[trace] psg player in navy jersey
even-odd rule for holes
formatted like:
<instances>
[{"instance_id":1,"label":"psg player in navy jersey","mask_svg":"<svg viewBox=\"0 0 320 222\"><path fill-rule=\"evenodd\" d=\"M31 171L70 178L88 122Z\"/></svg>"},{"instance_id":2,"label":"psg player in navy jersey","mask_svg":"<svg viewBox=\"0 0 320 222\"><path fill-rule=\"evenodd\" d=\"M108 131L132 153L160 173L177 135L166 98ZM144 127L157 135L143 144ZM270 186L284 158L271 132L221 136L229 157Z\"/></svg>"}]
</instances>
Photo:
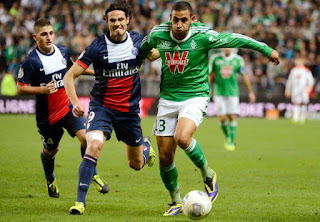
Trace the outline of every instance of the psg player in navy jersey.
<instances>
[{"instance_id":1,"label":"psg player in navy jersey","mask_svg":"<svg viewBox=\"0 0 320 222\"><path fill-rule=\"evenodd\" d=\"M131 168L135 170L141 170L144 165L153 166L155 159L155 153L152 148L148 137L143 137L140 123L139 110L139 102L141 98L141 88L139 74L138 54L143 36L138 33L127 31L127 27L130 19L130 6L124 1L116 1L105 11L105 20L108 25L109 30L106 34L95 39L83 52L67 73L64 79L67 94L73 106L73 115L80 118L84 113L84 107L78 100L75 89L74 80L84 72L90 64L93 64L95 75L95 83L91 92L91 96L87 124L87 150L79 169L79 179L77 191L77 199L75 205L70 208L70 214L83 214L86 206L85 200L89 187L91 178L101 150L106 140L110 139L112 131L114 130L117 138L125 143L128 163Z\"/></svg>"},{"instance_id":2,"label":"psg player in navy jersey","mask_svg":"<svg viewBox=\"0 0 320 222\"><path fill-rule=\"evenodd\" d=\"M33 37L37 44L37 48L32 51L23 62L19 71L19 77L17 89L19 95L36 95L36 117L37 125L43 144L43 149L41 153L41 159L47 182L48 193L50 197L59 198L59 190L55 178L54 168L55 156L59 149L59 143L64 132L63 129L64 127L72 137L77 136L81 144L81 151L82 157L85 153L86 146L85 123L85 117L77 118L72 115L72 107L66 94L63 82L63 78L67 70L73 63L68 54L68 49L64 46L54 44L55 35L52 26L48 20L40 18L36 22L34 26L34 32ZM95 170L92 180L98 191L102 193L107 193L109 189L107 184L97 174ZM88 69L84 74L94 75L94 70Z\"/></svg>"}]
</instances>

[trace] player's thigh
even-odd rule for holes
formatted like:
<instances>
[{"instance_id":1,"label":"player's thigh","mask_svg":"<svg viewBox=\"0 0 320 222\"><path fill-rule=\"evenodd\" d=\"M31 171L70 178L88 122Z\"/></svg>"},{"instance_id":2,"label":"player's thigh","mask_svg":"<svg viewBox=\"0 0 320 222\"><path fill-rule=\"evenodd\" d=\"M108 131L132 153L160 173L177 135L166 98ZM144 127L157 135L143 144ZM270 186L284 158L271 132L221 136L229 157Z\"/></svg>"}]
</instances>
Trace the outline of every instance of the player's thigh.
<instances>
[{"instance_id":1,"label":"player's thigh","mask_svg":"<svg viewBox=\"0 0 320 222\"><path fill-rule=\"evenodd\" d=\"M86 129L87 133L93 131L101 131L106 136L106 140L108 140L111 138L111 134L113 129L113 120L112 113L110 113L108 109L99 105L90 105L87 120Z\"/></svg>"},{"instance_id":2,"label":"player's thigh","mask_svg":"<svg viewBox=\"0 0 320 222\"><path fill-rule=\"evenodd\" d=\"M233 96L229 96L231 97L225 97L227 98L226 103L226 113L229 114L239 114L239 97Z\"/></svg>"},{"instance_id":3,"label":"player's thigh","mask_svg":"<svg viewBox=\"0 0 320 222\"><path fill-rule=\"evenodd\" d=\"M143 138L141 126L141 120L138 114L134 113L120 113L117 111L114 116L113 119L114 129L116 134L117 140L122 141L129 146L135 147L139 147L143 142Z\"/></svg>"},{"instance_id":4,"label":"player's thigh","mask_svg":"<svg viewBox=\"0 0 320 222\"><path fill-rule=\"evenodd\" d=\"M175 132L177 122L178 118L179 110L182 104L182 102L169 101L168 100L160 99L159 102L158 107L158 111L156 119L153 128L153 135L160 136L173 136Z\"/></svg>"},{"instance_id":5,"label":"player's thigh","mask_svg":"<svg viewBox=\"0 0 320 222\"><path fill-rule=\"evenodd\" d=\"M59 143L62 137L64 132L62 127L57 125L42 124L38 124L38 131L41 137L44 148L50 151L56 149L59 145Z\"/></svg>"},{"instance_id":6,"label":"player's thigh","mask_svg":"<svg viewBox=\"0 0 320 222\"><path fill-rule=\"evenodd\" d=\"M195 122L196 121L186 117L183 117L179 118L178 122L174 136L175 141L176 141L181 148L186 148L190 145L192 138L193 135L197 128L197 126Z\"/></svg>"},{"instance_id":7,"label":"player's thigh","mask_svg":"<svg viewBox=\"0 0 320 222\"><path fill-rule=\"evenodd\" d=\"M214 98L214 102L215 112L217 116L226 115L227 113L227 97L223 96L216 95L212 98Z\"/></svg>"}]
</instances>

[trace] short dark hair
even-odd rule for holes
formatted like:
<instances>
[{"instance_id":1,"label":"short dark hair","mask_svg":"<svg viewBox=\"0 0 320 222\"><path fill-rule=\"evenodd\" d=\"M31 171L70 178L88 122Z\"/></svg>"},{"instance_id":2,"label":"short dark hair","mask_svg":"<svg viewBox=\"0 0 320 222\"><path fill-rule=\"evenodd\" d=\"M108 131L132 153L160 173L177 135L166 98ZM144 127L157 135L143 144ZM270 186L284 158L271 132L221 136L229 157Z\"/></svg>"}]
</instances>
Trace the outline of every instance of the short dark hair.
<instances>
[{"instance_id":1,"label":"short dark hair","mask_svg":"<svg viewBox=\"0 0 320 222\"><path fill-rule=\"evenodd\" d=\"M51 22L47 19L43 18L40 18L35 22L34 27L34 31L36 34L39 30L39 28L46 26L52 26Z\"/></svg>"},{"instance_id":2,"label":"short dark hair","mask_svg":"<svg viewBox=\"0 0 320 222\"><path fill-rule=\"evenodd\" d=\"M172 7L172 8L171 12L175 10L176 11L182 11L187 10L191 13L189 14L192 15L192 8L190 4L191 3L189 3L185 1L178 1L180 2L176 2Z\"/></svg>"},{"instance_id":3,"label":"short dark hair","mask_svg":"<svg viewBox=\"0 0 320 222\"><path fill-rule=\"evenodd\" d=\"M131 6L125 1L127 0L118 0L111 4L109 8L105 11L105 18L107 18L109 12L116 10L119 10L124 12L126 16L126 17L130 17L131 15Z\"/></svg>"}]
</instances>

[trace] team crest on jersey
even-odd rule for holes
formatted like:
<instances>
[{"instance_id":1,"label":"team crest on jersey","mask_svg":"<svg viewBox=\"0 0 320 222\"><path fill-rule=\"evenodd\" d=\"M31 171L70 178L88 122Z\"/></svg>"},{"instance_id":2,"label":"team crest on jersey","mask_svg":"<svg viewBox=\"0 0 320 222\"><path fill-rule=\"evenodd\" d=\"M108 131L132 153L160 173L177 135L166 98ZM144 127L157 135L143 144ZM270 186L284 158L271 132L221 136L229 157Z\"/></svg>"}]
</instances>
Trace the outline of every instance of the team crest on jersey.
<instances>
[{"instance_id":1,"label":"team crest on jersey","mask_svg":"<svg viewBox=\"0 0 320 222\"><path fill-rule=\"evenodd\" d=\"M133 55L137 56L139 52L139 51L135 46L131 51Z\"/></svg>"},{"instance_id":2,"label":"team crest on jersey","mask_svg":"<svg viewBox=\"0 0 320 222\"><path fill-rule=\"evenodd\" d=\"M188 58L187 60L188 52L188 51L179 52L175 51L173 54L173 56L171 56L170 52L165 52L166 59L165 63L170 69L170 71L173 75L175 72L177 67L178 72L181 73L183 72L186 65L188 64L189 60Z\"/></svg>"},{"instance_id":3,"label":"team crest on jersey","mask_svg":"<svg viewBox=\"0 0 320 222\"><path fill-rule=\"evenodd\" d=\"M65 58L62 58L62 64L67 65L67 62Z\"/></svg>"},{"instance_id":4,"label":"team crest on jersey","mask_svg":"<svg viewBox=\"0 0 320 222\"><path fill-rule=\"evenodd\" d=\"M193 39L190 44L190 47L193 49L195 49L197 45L195 41Z\"/></svg>"}]
</instances>

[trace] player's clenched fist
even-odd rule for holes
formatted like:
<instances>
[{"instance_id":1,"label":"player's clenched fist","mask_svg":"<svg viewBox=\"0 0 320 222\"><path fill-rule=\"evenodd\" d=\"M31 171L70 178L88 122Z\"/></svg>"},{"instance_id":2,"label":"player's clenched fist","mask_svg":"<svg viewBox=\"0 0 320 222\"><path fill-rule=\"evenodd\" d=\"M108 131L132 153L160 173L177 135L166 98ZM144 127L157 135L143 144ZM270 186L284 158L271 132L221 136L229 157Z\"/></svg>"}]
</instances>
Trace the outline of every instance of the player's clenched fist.
<instances>
[{"instance_id":1,"label":"player's clenched fist","mask_svg":"<svg viewBox=\"0 0 320 222\"><path fill-rule=\"evenodd\" d=\"M84 115L84 107L82 103L77 103L73 105L73 109L72 112L75 117L80 117Z\"/></svg>"},{"instance_id":2,"label":"player's clenched fist","mask_svg":"<svg viewBox=\"0 0 320 222\"><path fill-rule=\"evenodd\" d=\"M54 82L52 79L47 85L46 83L45 90L45 94L52 94L58 91L57 87L56 89L54 83Z\"/></svg>"}]
</instances>

